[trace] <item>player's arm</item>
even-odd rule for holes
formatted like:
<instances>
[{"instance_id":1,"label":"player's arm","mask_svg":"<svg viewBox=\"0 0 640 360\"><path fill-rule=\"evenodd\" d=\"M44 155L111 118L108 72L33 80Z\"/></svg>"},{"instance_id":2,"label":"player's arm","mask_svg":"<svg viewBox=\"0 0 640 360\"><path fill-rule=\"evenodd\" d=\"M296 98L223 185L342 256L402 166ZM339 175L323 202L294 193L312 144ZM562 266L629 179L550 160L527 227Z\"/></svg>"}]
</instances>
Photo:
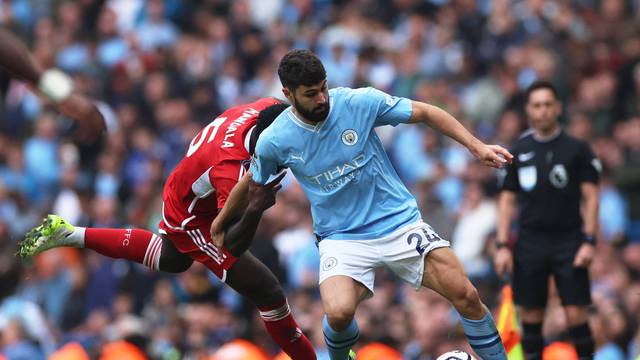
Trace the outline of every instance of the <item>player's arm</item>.
<instances>
[{"instance_id":1,"label":"player's arm","mask_svg":"<svg viewBox=\"0 0 640 360\"><path fill-rule=\"evenodd\" d=\"M37 84L42 74L43 70L22 42L10 32L5 29L0 28L0 66L10 73L15 77L33 84Z\"/></svg>"},{"instance_id":2,"label":"player's arm","mask_svg":"<svg viewBox=\"0 0 640 360\"><path fill-rule=\"evenodd\" d=\"M265 185L258 184L252 180L248 180L247 199L248 201L245 209L241 217L238 221L232 222L229 226L225 228L224 241L224 245L233 256L238 257L244 253L250 246L263 213L267 209L275 204L276 194L281 188L280 182L285 174L284 172L271 182Z\"/></svg>"},{"instance_id":3,"label":"player's arm","mask_svg":"<svg viewBox=\"0 0 640 360\"><path fill-rule=\"evenodd\" d=\"M251 181L255 181L261 184L265 184L270 176L270 175L275 174L278 167L271 150L269 146L259 139L254 155L251 159L251 169L233 188L229 194L223 207L212 223L211 230L211 234L214 245L219 247L233 241L233 239L228 240L224 239L229 236L224 233L225 229L232 220L243 217L245 210L248 206L249 202L249 190Z\"/></svg>"},{"instance_id":4,"label":"player's arm","mask_svg":"<svg viewBox=\"0 0 640 360\"><path fill-rule=\"evenodd\" d=\"M82 131L84 136L94 136L107 128L103 116L93 102L85 96L73 92L73 81L69 76L56 69L44 70L21 41L10 32L0 28L0 66L15 77L28 83L55 104L56 109L66 116L76 121L82 125Z\"/></svg>"},{"instance_id":5,"label":"player's arm","mask_svg":"<svg viewBox=\"0 0 640 360\"><path fill-rule=\"evenodd\" d=\"M452 138L467 148L472 154L486 165L491 167L500 168L512 161L513 157L507 150L498 145L486 145L474 136L458 121L451 115L438 107L418 101L412 101L412 114L408 122L411 123L423 123L439 131Z\"/></svg>"},{"instance_id":6,"label":"player's arm","mask_svg":"<svg viewBox=\"0 0 640 360\"><path fill-rule=\"evenodd\" d=\"M227 228L233 219L237 219L241 217L247 205L249 183L251 180L251 173L247 172L233 188L229 194L223 206L219 211L210 228L212 240L215 246L222 247L224 243L224 229Z\"/></svg>"}]
</instances>

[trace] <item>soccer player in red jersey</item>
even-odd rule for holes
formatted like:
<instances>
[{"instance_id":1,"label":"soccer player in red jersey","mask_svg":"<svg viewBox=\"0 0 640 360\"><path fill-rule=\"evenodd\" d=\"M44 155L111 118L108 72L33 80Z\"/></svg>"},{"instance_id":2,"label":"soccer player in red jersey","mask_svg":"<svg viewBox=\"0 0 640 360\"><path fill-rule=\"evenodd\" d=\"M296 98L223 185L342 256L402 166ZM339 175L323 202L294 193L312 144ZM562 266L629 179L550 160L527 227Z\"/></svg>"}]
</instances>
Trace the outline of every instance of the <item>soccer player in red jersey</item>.
<instances>
[{"instance_id":1,"label":"soccer player in red jersey","mask_svg":"<svg viewBox=\"0 0 640 360\"><path fill-rule=\"evenodd\" d=\"M283 291L275 275L246 249L251 241L240 241L233 248L217 247L212 243L210 229L212 222L224 205L231 190L248 169L250 156L260 133L288 106L273 98L264 98L255 102L230 108L201 130L191 142L185 156L168 178L163 189L162 219L159 225L159 235L143 229L106 229L75 227L56 215L49 215L41 225L31 230L20 244L19 255L29 257L54 247L67 246L92 249L105 256L135 261L156 270L177 273L187 270L194 260L204 264L224 282L239 293L251 300L258 308L268 332L279 346L294 360L316 360L313 348L294 320ZM281 175L248 201L247 208L264 211L275 203L275 194L280 188ZM240 227L237 221L226 226L227 231L246 239L253 238L259 219L250 226Z\"/></svg>"}]
</instances>

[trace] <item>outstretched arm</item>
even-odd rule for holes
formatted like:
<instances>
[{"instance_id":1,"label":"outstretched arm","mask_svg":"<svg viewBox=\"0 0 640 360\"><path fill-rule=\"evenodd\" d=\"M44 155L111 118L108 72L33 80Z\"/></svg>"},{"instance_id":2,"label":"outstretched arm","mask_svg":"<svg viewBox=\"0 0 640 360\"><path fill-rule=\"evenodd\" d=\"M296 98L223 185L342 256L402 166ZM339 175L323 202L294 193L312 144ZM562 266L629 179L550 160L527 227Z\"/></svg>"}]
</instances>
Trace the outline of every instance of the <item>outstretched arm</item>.
<instances>
[{"instance_id":1,"label":"outstretched arm","mask_svg":"<svg viewBox=\"0 0 640 360\"><path fill-rule=\"evenodd\" d=\"M10 73L15 77L34 85L37 84L43 72L40 66L30 53L24 44L10 32L5 29L0 28L0 66Z\"/></svg>"},{"instance_id":2,"label":"outstretched arm","mask_svg":"<svg viewBox=\"0 0 640 360\"><path fill-rule=\"evenodd\" d=\"M44 70L21 41L10 32L0 28L0 66L15 77L26 82L54 103L56 109L66 116L78 122L81 126L83 136L94 136L106 129L104 118L92 100L80 94L73 92L73 82L71 78L59 70L54 69Z\"/></svg>"},{"instance_id":3,"label":"outstretched arm","mask_svg":"<svg viewBox=\"0 0 640 360\"><path fill-rule=\"evenodd\" d=\"M412 114L409 123L424 123L452 138L467 148L472 154L486 165L491 167L500 168L507 164L511 163L513 157L509 151L498 145L486 145L474 136L458 121L451 115L445 111L435 106L421 102L416 101L412 101Z\"/></svg>"}]
</instances>

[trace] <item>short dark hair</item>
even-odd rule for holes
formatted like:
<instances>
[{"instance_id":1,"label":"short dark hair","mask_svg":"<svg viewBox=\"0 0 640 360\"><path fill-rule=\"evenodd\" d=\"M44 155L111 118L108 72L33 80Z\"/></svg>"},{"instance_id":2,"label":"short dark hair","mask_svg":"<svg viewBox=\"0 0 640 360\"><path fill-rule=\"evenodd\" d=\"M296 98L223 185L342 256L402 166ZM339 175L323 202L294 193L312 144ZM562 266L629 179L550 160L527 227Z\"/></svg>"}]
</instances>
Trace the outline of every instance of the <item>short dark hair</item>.
<instances>
[{"instance_id":1,"label":"short dark hair","mask_svg":"<svg viewBox=\"0 0 640 360\"><path fill-rule=\"evenodd\" d=\"M326 71L320 59L311 51L303 49L294 49L286 53L280 62L278 69L278 74L282 85L291 90L296 90L300 85L310 86L315 85L326 79Z\"/></svg>"},{"instance_id":2,"label":"short dark hair","mask_svg":"<svg viewBox=\"0 0 640 360\"><path fill-rule=\"evenodd\" d=\"M262 110L257 117L256 126L251 134L250 143L250 154L253 154L255 150L255 145L260 135L266 128L270 126L277 117L286 109L291 105L284 103L278 103L270 106Z\"/></svg>"},{"instance_id":3,"label":"short dark hair","mask_svg":"<svg viewBox=\"0 0 640 360\"><path fill-rule=\"evenodd\" d=\"M534 91L542 89L547 89L553 93L555 99L558 100L559 98L558 93L556 88L551 82L542 80L538 80L533 83L526 89L525 96L525 102L528 103L530 98L530 96Z\"/></svg>"}]
</instances>

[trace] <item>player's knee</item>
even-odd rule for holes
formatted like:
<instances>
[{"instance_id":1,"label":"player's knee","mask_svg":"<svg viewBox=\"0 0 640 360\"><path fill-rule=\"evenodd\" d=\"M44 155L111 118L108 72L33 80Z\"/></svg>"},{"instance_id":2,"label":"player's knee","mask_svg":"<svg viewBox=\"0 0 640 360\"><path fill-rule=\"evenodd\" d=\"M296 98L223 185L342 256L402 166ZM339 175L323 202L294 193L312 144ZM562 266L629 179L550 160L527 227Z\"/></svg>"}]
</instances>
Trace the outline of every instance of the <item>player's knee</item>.
<instances>
[{"instance_id":1,"label":"player's knee","mask_svg":"<svg viewBox=\"0 0 640 360\"><path fill-rule=\"evenodd\" d=\"M268 284L256 295L257 299L254 300L254 303L259 304L261 303L266 305L270 305L284 303L286 300L284 292L281 286L277 284Z\"/></svg>"},{"instance_id":2,"label":"player's knee","mask_svg":"<svg viewBox=\"0 0 640 360\"><path fill-rule=\"evenodd\" d=\"M351 322L354 317L355 313L355 307L342 303L334 303L332 304L325 304L325 312L327 315L329 323L334 330L339 331L347 327Z\"/></svg>"}]
</instances>

